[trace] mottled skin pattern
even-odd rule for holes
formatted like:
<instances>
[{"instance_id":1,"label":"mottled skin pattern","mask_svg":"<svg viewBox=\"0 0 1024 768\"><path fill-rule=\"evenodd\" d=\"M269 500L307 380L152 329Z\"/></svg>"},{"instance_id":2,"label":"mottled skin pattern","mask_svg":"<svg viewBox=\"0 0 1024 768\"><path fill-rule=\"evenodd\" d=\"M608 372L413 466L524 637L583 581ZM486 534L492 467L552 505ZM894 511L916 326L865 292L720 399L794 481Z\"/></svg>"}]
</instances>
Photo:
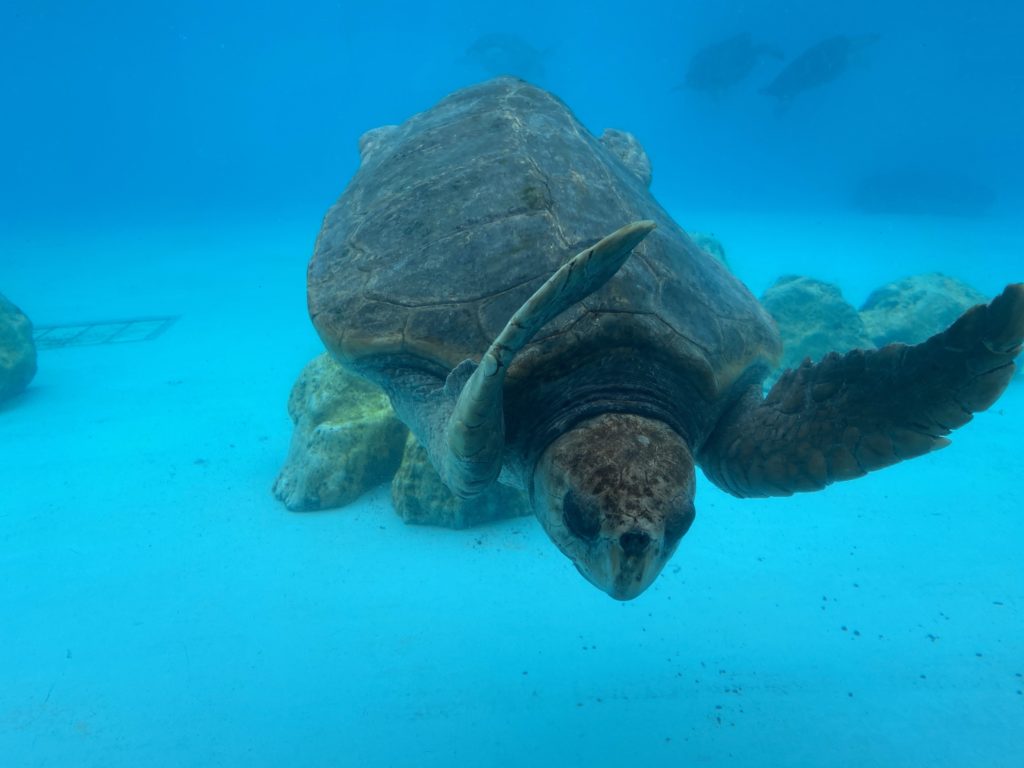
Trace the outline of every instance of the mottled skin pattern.
<instances>
[{"instance_id":1,"label":"mottled skin pattern","mask_svg":"<svg viewBox=\"0 0 1024 768\"><path fill-rule=\"evenodd\" d=\"M617 597L631 597L645 589L654 580L693 521L695 480L693 461L685 444L665 423L629 414L611 414L581 423L558 438L546 449L536 467L532 501L548 534L574 562L589 564L579 571L600 588Z\"/></svg>"},{"instance_id":2,"label":"mottled skin pattern","mask_svg":"<svg viewBox=\"0 0 1024 768\"><path fill-rule=\"evenodd\" d=\"M545 531L586 577L618 600L636 597L653 581L693 519L694 457L713 480L737 495L785 494L822 486L939 446L943 434L992 402L1006 384L1024 332L1024 287L1013 286L989 307L976 308L946 334L916 347L831 358L784 376L762 403L761 382L779 354L778 331L755 299L720 263L696 248L647 191L648 167L635 142L602 142L592 136L557 98L520 80L500 78L456 93L401 125L374 130L362 138L362 164L337 204L327 213L308 271L310 316L327 347L344 365L381 385L455 492L467 495L492 481L496 455L502 481L526 489ZM632 221L644 231L630 252L594 259L599 281L572 276L562 292L540 288L561 266L604 236ZM466 449L450 472L453 441ZM498 336L516 341L492 354ZM499 397L486 385L489 378L500 382Z\"/></svg>"}]
</instances>

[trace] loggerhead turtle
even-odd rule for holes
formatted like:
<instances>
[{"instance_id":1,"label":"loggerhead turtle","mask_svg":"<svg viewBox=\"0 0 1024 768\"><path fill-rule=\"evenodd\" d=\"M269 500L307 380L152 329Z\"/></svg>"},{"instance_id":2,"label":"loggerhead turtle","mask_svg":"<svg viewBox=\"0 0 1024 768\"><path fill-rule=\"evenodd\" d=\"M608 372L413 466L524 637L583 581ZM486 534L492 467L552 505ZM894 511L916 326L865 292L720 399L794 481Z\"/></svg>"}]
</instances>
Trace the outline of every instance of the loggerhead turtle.
<instances>
[{"instance_id":1,"label":"loggerhead turtle","mask_svg":"<svg viewBox=\"0 0 1024 768\"><path fill-rule=\"evenodd\" d=\"M837 35L823 40L807 49L787 64L769 84L760 89L760 93L777 98L781 109L789 105L796 96L805 91L825 85L839 78L846 70L854 56L867 47L877 42L881 38L876 33L857 36Z\"/></svg>"},{"instance_id":2,"label":"loggerhead turtle","mask_svg":"<svg viewBox=\"0 0 1024 768\"><path fill-rule=\"evenodd\" d=\"M340 199L326 215L307 274L310 317L325 344L341 363L385 388L397 412L421 441L445 483L459 496L470 497L498 481L523 487L547 533L586 578L618 600L635 598L654 580L694 519L695 464L714 482L736 496L784 495L817 489L946 445L946 434L992 404L1009 381L1024 334L1024 284L1012 285L990 304L975 306L944 332L921 344L830 356L785 373L765 399L761 383L781 350L776 327L754 297L716 260L699 249L648 193L648 161L634 138L616 130L596 140L555 96L514 78L499 78L457 92L400 125L373 130L361 139L361 165Z\"/></svg>"},{"instance_id":3,"label":"loggerhead turtle","mask_svg":"<svg viewBox=\"0 0 1024 768\"><path fill-rule=\"evenodd\" d=\"M746 32L708 45L697 51L690 60L683 83L676 89L687 88L698 91L704 91L716 96L743 81L765 57L784 59L782 52L770 45L754 43L752 36Z\"/></svg>"}]
</instances>

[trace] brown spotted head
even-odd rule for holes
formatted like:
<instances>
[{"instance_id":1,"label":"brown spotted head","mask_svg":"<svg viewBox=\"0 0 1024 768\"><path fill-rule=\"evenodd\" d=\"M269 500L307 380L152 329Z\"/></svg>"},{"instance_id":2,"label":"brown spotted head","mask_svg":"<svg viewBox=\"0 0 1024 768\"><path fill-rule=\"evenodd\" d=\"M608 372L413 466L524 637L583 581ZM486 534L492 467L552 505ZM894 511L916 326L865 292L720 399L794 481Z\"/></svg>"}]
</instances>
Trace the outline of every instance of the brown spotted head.
<instances>
[{"instance_id":1,"label":"brown spotted head","mask_svg":"<svg viewBox=\"0 0 1024 768\"><path fill-rule=\"evenodd\" d=\"M681 436L661 421L629 414L605 414L580 423L551 443L544 451L533 474L533 508L549 536L589 581L618 600L629 600L639 595L654 581L694 519L695 474L693 456Z\"/></svg>"}]
</instances>

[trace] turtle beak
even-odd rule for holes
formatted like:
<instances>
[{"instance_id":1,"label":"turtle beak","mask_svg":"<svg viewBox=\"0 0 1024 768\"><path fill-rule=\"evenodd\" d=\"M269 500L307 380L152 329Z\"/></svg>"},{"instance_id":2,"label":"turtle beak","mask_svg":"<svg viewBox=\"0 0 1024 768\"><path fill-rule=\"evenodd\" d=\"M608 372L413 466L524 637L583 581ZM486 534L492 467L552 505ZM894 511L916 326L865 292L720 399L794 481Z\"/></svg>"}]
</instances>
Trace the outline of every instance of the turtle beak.
<instances>
[{"instance_id":1,"label":"turtle beak","mask_svg":"<svg viewBox=\"0 0 1024 768\"><path fill-rule=\"evenodd\" d=\"M609 547L609 555L611 572L614 576L609 594L617 600L629 600L637 596L651 584L660 572L667 557L661 557L663 543L655 540L645 532L637 530L625 533Z\"/></svg>"},{"instance_id":2,"label":"turtle beak","mask_svg":"<svg viewBox=\"0 0 1024 768\"><path fill-rule=\"evenodd\" d=\"M665 543L658 537L653 537L644 531L637 529L624 533L615 540L603 539L591 545L585 557L573 558L579 572L593 584L617 600L626 601L634 599L649 587L657 577L672 553L665 551Z\"/></svg>"}]
</instances>

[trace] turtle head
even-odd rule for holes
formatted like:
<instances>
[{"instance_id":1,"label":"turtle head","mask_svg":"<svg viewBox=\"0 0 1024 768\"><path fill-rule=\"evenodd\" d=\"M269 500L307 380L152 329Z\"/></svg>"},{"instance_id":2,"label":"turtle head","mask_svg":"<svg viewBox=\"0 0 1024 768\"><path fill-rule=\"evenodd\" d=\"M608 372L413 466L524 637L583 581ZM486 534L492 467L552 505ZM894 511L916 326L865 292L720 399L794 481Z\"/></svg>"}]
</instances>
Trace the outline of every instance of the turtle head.
<instances>
[{"instance_id":1,"label":"turtle head","mask_svg":"<svg viewBox=\"0 0 1024 768\"><path fill-rule=\"evenodd\" d=\"M631 414L604 414L578 424L551 443L542 454L534 472L532 493L534 510L549 536L587 579L614 598L627 601L639 595L654 581L694 519L695 474L693 456L683 439L663 422Z\"/></svg>"}]
</instances>

